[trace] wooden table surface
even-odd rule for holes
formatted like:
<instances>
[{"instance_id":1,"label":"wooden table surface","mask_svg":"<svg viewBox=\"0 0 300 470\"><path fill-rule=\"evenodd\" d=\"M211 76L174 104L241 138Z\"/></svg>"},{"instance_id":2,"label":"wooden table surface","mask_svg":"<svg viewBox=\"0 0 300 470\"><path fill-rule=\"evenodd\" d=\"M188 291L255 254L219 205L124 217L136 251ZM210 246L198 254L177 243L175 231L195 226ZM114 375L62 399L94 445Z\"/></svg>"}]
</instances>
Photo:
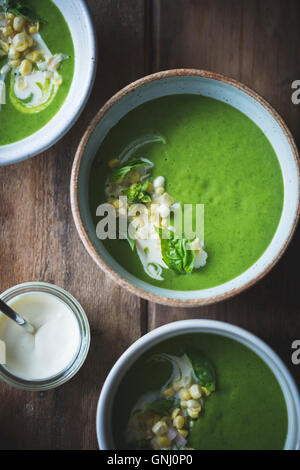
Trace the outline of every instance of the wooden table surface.
<instances>
[{"instance_id":1,"label":"wooden table surface","mask_svg":"<svg viewBox=\"0 0 300 470\"><path fill-rule=\"evenodd\" d=\"M300 337L300 319L299 260L300 234L298 230L286 253L271 273L255 286L237 297L212 306L190 309L175 309L152 304L127 293L105 276L88 255L79 239L71 215L69 195L70 172L77 145L90 120L107 99L123 86L151 72L178 67L191 67L208 69L228 75L245 83L267 99L278 111L286 121L299 144L300 140L300 107L291 103L291 82L300 78L300 1L294 0L87 0L96 26L99 44L99 67L93 93L80 119L71 131L52 149L31 160L0 169L0 291L18 283L35 280L52 282L70 291L82 304L90 320L92 335L91 349L85 364L77 376L64 386L53 391L38 393L18 391L2 383L0 387L0 440L4 448L23 449L96 449L95 415L98 396L107 373L121 353L133 342L148 331L167 322L189 318L209 318L227 321L245 328L267 341L285 361L300 386L300 368L291 364L291 342Z\"/></svg>"}]
</instances>

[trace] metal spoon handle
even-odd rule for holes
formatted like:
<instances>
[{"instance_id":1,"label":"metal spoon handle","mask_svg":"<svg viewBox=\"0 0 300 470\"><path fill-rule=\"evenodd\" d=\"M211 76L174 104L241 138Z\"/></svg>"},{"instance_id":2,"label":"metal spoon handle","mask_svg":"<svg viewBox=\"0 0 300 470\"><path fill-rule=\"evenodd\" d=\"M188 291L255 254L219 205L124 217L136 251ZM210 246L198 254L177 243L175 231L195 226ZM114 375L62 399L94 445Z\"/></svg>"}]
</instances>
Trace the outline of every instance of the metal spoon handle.
<instances>
[{"instance_id":1,"label":"metal spoon handle","mask_svg":"<svg viewBox=\"0 0 300 470\"><path fill-rule=\"evenodd\" d=\"M28 333L34 333L35 331L34 327L18 314L10 307L3 301L0 298L0 310L7 316L12 320L16 322L19 326L23 327Z\"/></svg>"}]
</instances>

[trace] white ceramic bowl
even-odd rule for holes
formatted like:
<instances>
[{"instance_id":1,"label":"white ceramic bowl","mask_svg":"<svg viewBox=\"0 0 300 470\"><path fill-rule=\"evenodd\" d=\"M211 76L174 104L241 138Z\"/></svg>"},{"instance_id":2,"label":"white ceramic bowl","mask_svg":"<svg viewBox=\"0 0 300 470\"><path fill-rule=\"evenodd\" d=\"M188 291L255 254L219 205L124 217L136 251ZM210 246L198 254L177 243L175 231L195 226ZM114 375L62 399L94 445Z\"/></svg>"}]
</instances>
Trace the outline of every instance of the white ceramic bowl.
<instances>
[{"instance_id":1,"label":"white ceramic bowl","mask_svg":"<svg viewBox=\"0 0 300 470\"><path fill-rule=\"evenodd\" d=\"M127 86L111 98L100 110L88 128L78 148L73 167L71 182L71 200L73 215L78 232L87 250L99 266L119 284L133 293L153 302L179 307L189 307L211 303L222 300L239 293L259 280L273 267L285 250L294 232L298 218L299 206L299 172L298 153L292 137L286 125L274 109L262 98L252 90L240 83L225 76L208 71L191 69L177 69L157 73L143 78ZM89 177L96 153L108 132L129 112L144 103L159 97L178 94L191 94L208 96L229 104L249 117L264 133L274 148L282 171L284 186L284 201L282 215L275 234L268 247L256 262L240 275L229 281L211 288L191 291L174 290L157 287L134 276L121 266L109 253L97 237L93 218L91 214L88 193Z\"/></svg>"},{"instance_id":2,"label":"white ceramic bowl","mask_svg":"<svg viewBox=\"0 0 300 470\"><path fill-rule=\"evenodd\" d=\"M156 329L142 337L130 346L118 360L107 377L101 392L98 404L96 422L98 443L101 450L115 450L112 433L112 422L111 418L113 401L117 390L124 375L140 356L155 345L169 338L189 333L213 333L233 339L243 344L255 352L267 364L274 374L280 385L286 401L288 416L288 432L285 445L286 450L300 450L300 399L298 391L294 381L291 375L284 364L275 352L266 344L254 335L243 329L227 323L211 320L195 319L175 322L166 325Z\"/></svg>"},{"instance_id":3,"label":"white ceramic bowl","mask_svg":"<svg viewBox=\"0 0 300 470\"><path fill-rule=\"evenodd\" d=\"M81 113L89 97L94 81L96 68L97 54L96 38L91 18L84 0L53 0L54 4L59 8L69 26L74 44L75 56L75 64L73 80L68 96L57 114L42 128L32 135L20 141L8 145L0 146L0 165L5 165L15 163L32 157L44 151L53 145L64 136L64 135L74 124Z\"/></svg>"}]
</instances>

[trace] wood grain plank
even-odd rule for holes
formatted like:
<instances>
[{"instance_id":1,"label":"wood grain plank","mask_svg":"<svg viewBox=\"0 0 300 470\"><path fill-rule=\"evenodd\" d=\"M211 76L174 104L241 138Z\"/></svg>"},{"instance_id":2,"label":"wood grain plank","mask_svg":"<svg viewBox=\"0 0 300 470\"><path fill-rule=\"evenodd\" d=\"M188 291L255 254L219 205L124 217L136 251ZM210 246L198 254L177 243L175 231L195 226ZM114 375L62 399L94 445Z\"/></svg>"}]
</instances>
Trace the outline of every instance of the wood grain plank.
<instances>
[{"instance_id":1,"label":"wood grain plank","mask_svg":"<svg viewBox=\"0 0 300 470\"><path fill-rule=\"evenodd\" d=\"M15 390L1 383L0 388L0 402L1 441L15 449L88 449L97 448L95 429L95 415L97 401L101 386L108 372L119 355L144 332L146 309L145 302L121 289L103 274L91 259L80 242L71 215L69 196L69 186L71 167L76 148L89 121L104 102L121 87L144 74L144 3L138 0L127 2L120 0L88 0L99 39L99 68L93 93L83 114L75 126L62 141L45 153L27 162L0 169L0 287L1 291L17 283L34 280L52 282L70 291L82 304L89 318L92 332L92 344L86 363L76 377L61 388L44 393L27 393Z\"/></svg>"},{"instance_id":2,"label":"wood grain plank","mask_svg":"<svg viewBox=\"0 0 300 470\"><path fill-rule=\"evenodd\" d=\"M175 68L192 67L212 70L235 78L247 84L265 97L281 114L294 134L296 141L300 144L300 106L293 105L291 101L291 82L299 77L300 31L297 22L300 11L300 3L295 0L282 1L212 0L154 0L153 14L154 36L153 48L154 52L153 71ZM268 276L248 291L223 303L189 310L169 308L153 304L149 305L148 327L152 329L165 323L188 318L211 318L226 321L244 327L261 337L275 349L285 361L300 384L300 368L291 364L291 342L299 337L300 325L299 311L300 299L298 284L298 269L300 237L299 228L287 252L279 263Z\"/></svg>"}]
</instances>

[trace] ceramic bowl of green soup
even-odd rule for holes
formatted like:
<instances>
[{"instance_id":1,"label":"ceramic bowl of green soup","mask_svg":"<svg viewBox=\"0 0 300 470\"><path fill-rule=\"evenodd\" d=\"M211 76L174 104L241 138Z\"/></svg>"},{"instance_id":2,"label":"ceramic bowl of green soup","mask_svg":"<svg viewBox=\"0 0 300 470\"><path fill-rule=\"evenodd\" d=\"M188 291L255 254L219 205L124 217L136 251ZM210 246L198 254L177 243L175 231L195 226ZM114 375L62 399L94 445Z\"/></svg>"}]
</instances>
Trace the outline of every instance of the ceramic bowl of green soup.
<instances>
[{"instance_id":1,"label":"ceramic bowl of green soup","mask_svg":"<svg viewBox=\"0 0 300 470\"><path fill-rule=\"evenodd\" d=\"M253 450L298 449L300 442L300 407L299 394L293 379L282 361L272 349L259 339L245 330L227 323L216 321L199 319L175 322L156 329L136 341L119 359L107 377L100 395L97 412L97 432L99 447L103 450L112 449L193 450Z\"/></svg>"},{"instance_id":2,"label":"ceramic bowl of green soup","mask_svg":"<svg viewBox=\"0 0 300 470\"><path fill-rule=\"evenodd\" d=\"M73 168L71 186L71 198L73 214L79 234L91 256L106 273L130 291L151 301L178 306L194 306L218 301L240 292L257 281L269 271L283 253L294 231L298 217L299 193L299 171L297 150L289 131L277 113L260 97L244 85L218 74L196 70L173 70L148 76L124 88L105 104L87 130L78 149Z\"/></svg>"},{"instance_id":3,"label":"ceramic bowl of green soup","mask_svg":"<svg viewBox=\"0 0 300 470\"><path fill-rule=\"evenodd\" d=\"M20 2L13 0L0 0L0 165L14 163L31 157L47 149L60 139L70 128L79 116L88 98L94 80L96 60L96 52L95 35L89 13L84 0L24 0Z\"/></svg>"}]
</instances>

